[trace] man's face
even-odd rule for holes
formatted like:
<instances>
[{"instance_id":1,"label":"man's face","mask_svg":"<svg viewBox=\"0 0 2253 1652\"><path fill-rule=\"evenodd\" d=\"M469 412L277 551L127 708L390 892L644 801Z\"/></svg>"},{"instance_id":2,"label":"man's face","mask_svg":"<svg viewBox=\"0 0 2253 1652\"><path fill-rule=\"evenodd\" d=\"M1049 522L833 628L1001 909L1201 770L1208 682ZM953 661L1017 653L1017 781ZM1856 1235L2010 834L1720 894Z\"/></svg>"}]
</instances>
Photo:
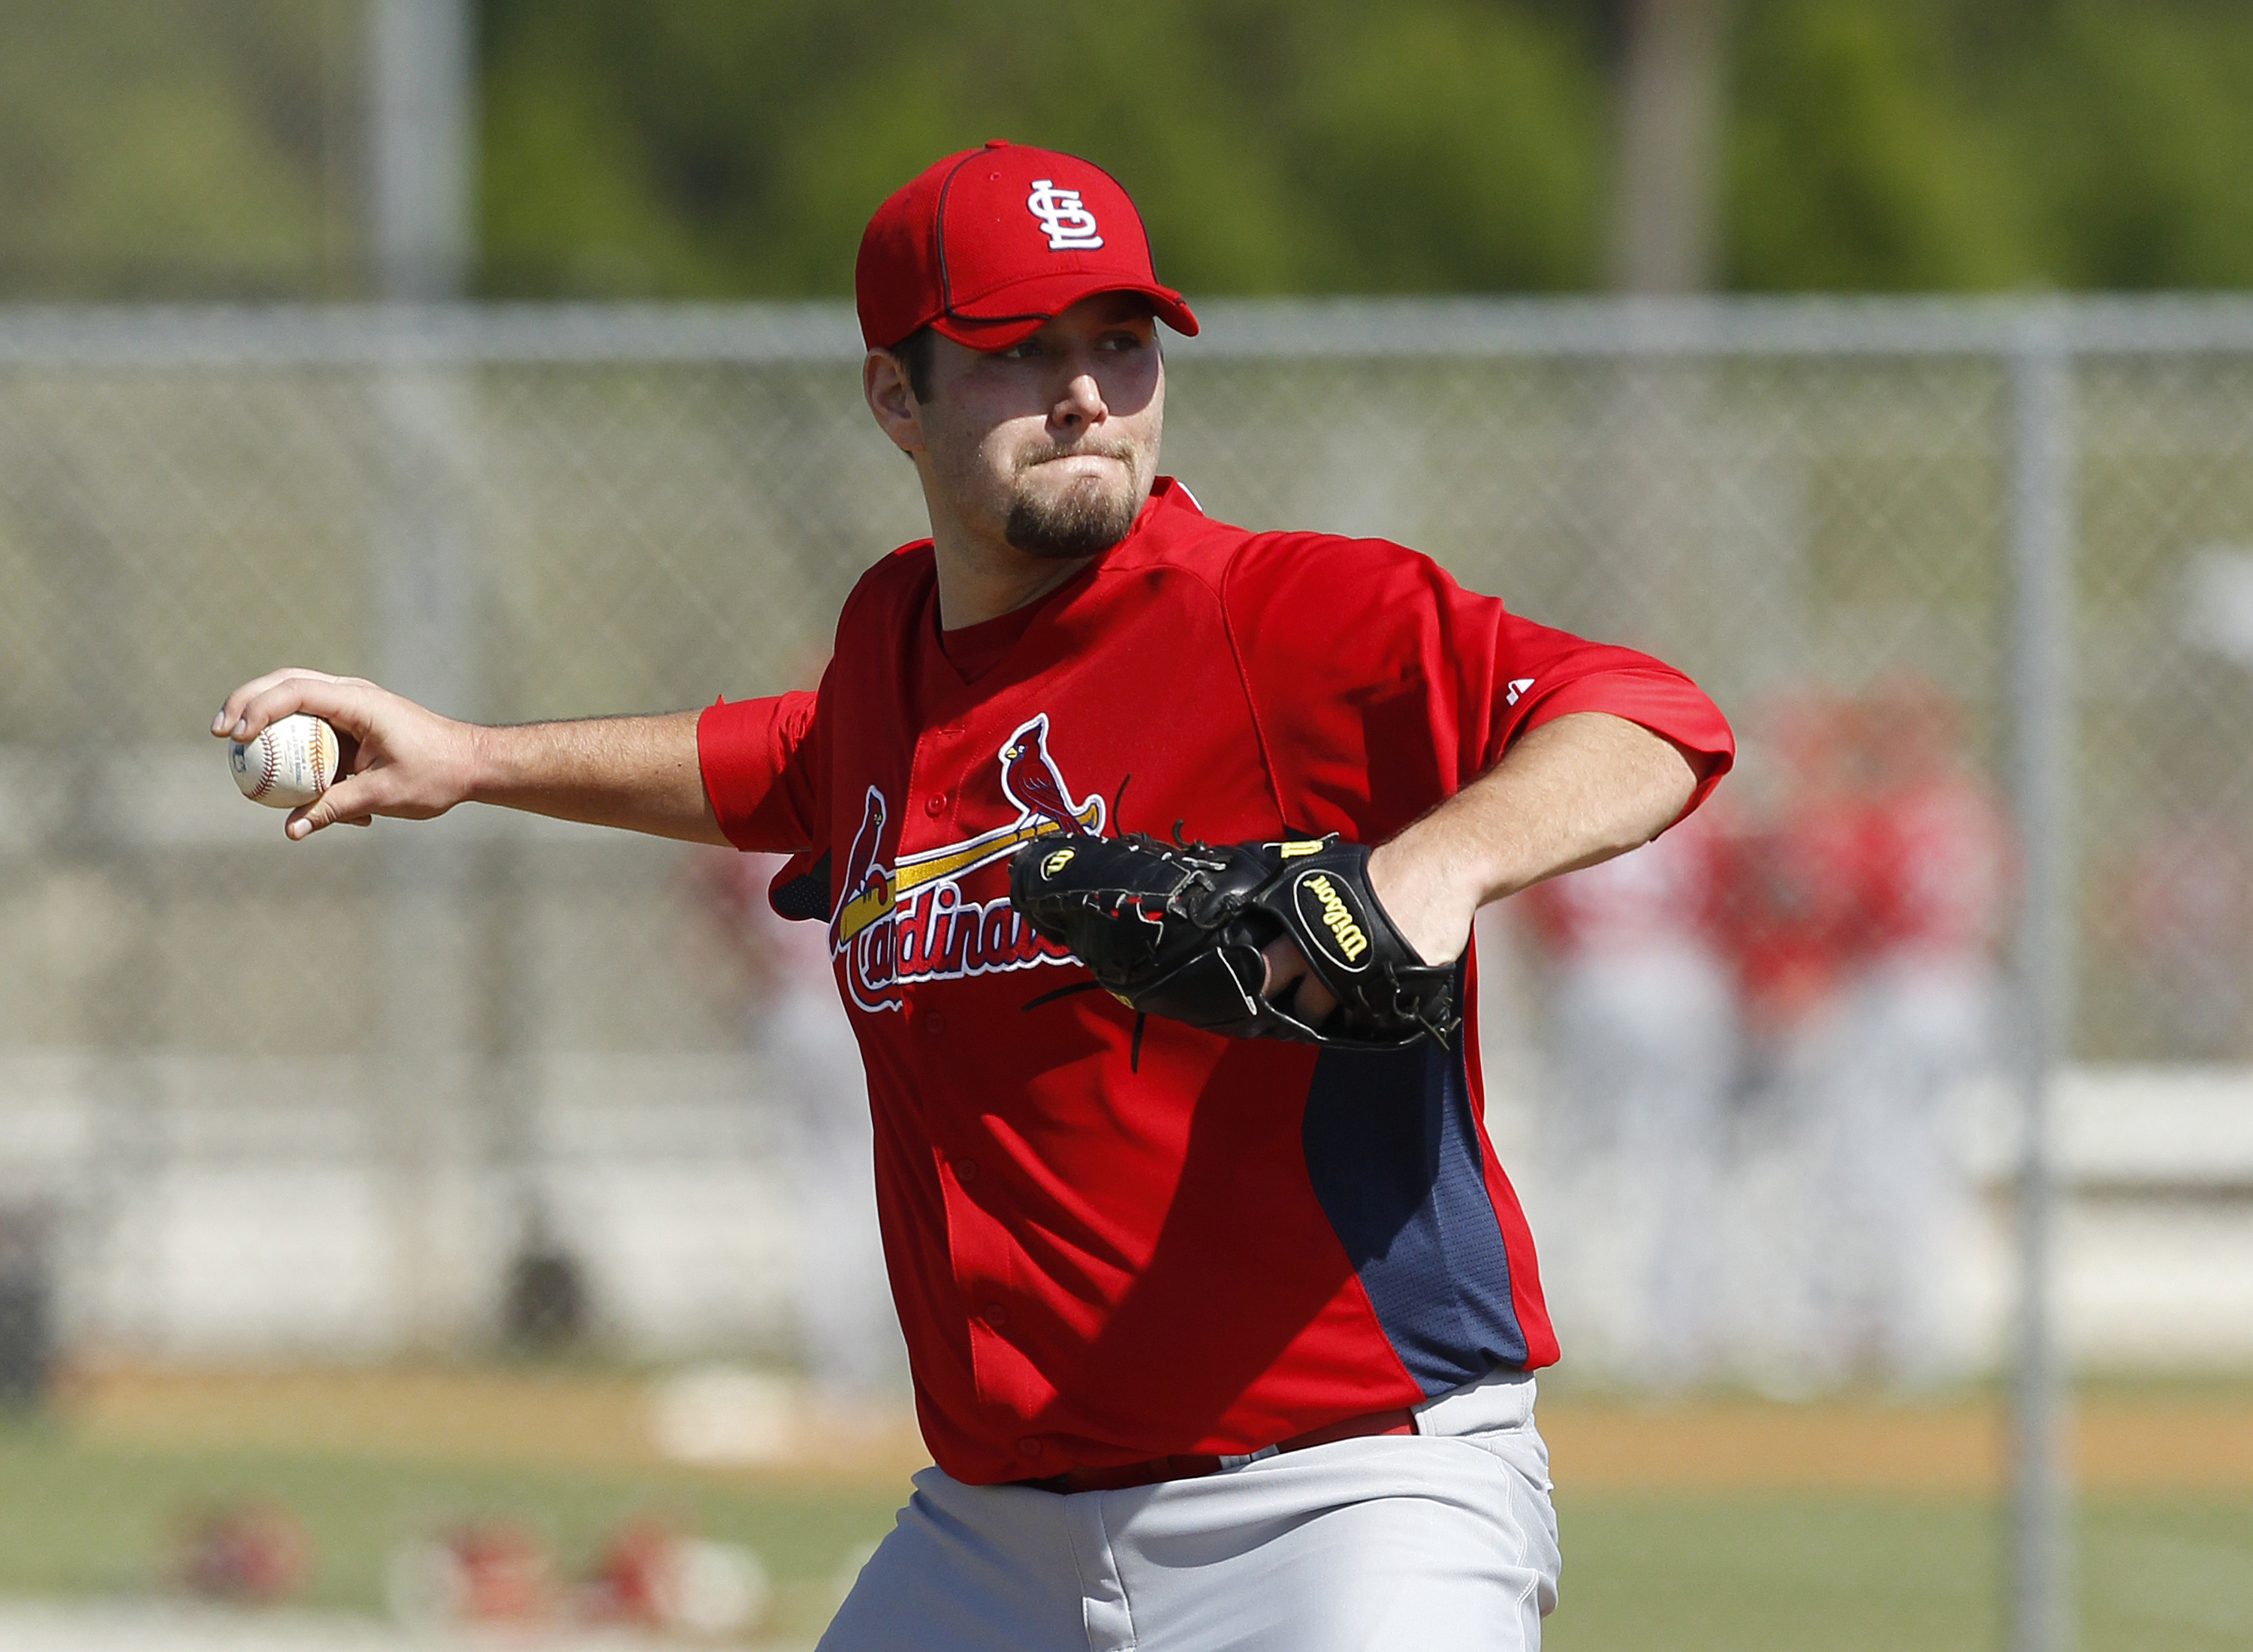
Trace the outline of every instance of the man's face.
<instances>
[{"instance_id":1,"label":"man's face","mask_svg":"<svg viewBox=\"0 0 2253 1652\"><path fill-rule=\"evenodd\" d=\"M975 351L939 335L934 339L930 401L917 405L926 480L935 513L946 510L969 532L1035 556L1069 558L1089 555L1118 542L1131 526L1154 479L1162 417L1163 370L1147 302L1132 294L1099 294L1080 301L1016 344L992 353Z\"/></svg>"}]
</instances>

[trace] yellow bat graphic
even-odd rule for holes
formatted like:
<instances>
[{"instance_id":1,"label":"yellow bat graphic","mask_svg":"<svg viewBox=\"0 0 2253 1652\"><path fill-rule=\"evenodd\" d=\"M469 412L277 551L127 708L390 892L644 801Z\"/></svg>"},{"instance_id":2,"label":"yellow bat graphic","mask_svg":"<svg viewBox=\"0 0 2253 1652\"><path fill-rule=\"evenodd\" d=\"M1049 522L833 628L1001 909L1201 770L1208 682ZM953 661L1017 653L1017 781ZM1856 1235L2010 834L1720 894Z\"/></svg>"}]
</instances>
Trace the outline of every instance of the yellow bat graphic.
<instances>
[{"instance_id":1,"label":"yellow bat graphic","mask_svg":"<svg viewBox=\"0 0 2253 1652\"><path fill-rule=\"evenodd\" d=\"M838 928L841 944L894 910L898 899L926 883L970 871L1014 851L1022 843L1063 830L1055 821L1044 819L1027 819L960 843L923 852L903 859L895 871L846 902ZM1075 817L1085 830L1095 832L1103 816L1103 800L1092 798Z\"/></svg>"}]
</instances>

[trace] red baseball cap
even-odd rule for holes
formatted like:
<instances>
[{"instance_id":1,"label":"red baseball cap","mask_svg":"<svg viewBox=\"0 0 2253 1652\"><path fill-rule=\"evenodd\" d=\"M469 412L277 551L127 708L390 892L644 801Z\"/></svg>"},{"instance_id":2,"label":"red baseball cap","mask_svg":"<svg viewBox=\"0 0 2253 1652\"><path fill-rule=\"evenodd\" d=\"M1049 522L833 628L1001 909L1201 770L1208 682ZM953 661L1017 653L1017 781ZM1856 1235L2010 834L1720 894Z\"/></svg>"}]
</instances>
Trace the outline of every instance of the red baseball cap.
<instances>
[{"instance_id":1,"label":"red baseball cap","mask_svg":"<svg viewBox=\"0 0 2253 1652\"><path fill-rule=\"evenodd\" d=\"M866 344L889 349L925 324L972 348L991 352L1015 343L1079 299L1101 291L1130 291L1147 296L1157 316L1183 335L1195 335L1199 326L1180 294L1155 280L1146 231L1127 193L1106 171L1074 156L992 139L984 147L945 157L889 197L868 221L855 263L856 304Z\"/></svg>"}]
</instances>

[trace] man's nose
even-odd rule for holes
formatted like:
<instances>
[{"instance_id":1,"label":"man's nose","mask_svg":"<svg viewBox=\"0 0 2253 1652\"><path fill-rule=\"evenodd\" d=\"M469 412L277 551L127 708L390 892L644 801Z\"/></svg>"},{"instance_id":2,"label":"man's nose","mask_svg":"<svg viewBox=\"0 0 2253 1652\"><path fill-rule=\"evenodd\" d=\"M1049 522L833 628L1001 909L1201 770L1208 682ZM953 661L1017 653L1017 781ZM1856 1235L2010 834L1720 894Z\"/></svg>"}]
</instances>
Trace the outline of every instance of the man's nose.
<instances>
[{"instance_id":1,"label":"man's nose","mask_svg":"<svg viewBox=\"0 0 2253 1652\"><path fill-rule=\"evenodd\" d=\"M1054 422L1068 428L1095 422L1107 415L1107 408L1099 383L1092 371L1076 372L1066 383L1052 413Z\"/></svg>"}]
</instances>

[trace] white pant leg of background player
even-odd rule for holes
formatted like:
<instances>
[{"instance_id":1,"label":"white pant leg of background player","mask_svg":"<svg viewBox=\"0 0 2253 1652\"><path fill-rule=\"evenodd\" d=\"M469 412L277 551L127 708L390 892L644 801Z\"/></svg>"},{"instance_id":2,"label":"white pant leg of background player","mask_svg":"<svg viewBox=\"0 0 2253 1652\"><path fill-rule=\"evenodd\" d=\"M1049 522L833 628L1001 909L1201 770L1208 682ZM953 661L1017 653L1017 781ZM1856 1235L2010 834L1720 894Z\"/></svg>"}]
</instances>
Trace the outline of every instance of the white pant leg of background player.
<instances>
[{"instance_id":1,"label":"white pant leg of background player","mask_svg":"<svg viewBox=\"0 0 2253 1652\"><path fill-rule=\"evenodd\" d=\"M1971 1193L1950 1099L1988 1056L1993 993L1991 972L1982 959L1936 952L1889 956L1863 973L1851 996L1839 1057L1821 1087L1819 1170L1828 1219L1820 1236L1817 1301L1834 1354L1898 1384L1925 1384L1960 1371L1971 1353L1962 1316L1952 1312L1947 1252L1971 1218Z\"/></svg>"},{"instance_id":2,"label":"white pant leg of background player","mask_svg":"<svg viewBox=\"0 0 2253 1652\"><path fill-rule=\"evenodd\" d=\"M1729 1321L1733 1364L1761 1391L1796 1396L1840 1380L1846 1354L1828 1308L1832 1293L1826 1281L1836 1265L1830 1249L1837 1220L1830 1167L1836 1133L1826 1122L1838 1108L1831 1086L1849 1060L1847 993L1842 986L1818 993L1766 1028L1740 1110L1729 1188L1727 1267L1732 1295Z\"/></svg>"},{"instance_id":3,"label":"white pant leg of background player","mask_svg":"<svg viewBox=\"0 0 2253 1652\"><path fill-rule=\"evenodd\" d=\"M1664 1384L1696 1380L1713 1358L1716 1209L1726 1100L1738 1056L1733 994L1723 965L1707 949L1689 939L1660 937L1632 946L1580 951L1559 966L1552 1010L1556 1082L1546 1143L1565 1192L1555 1226L1542 1235L1551 1300L1569 1346L1585 1334L1588 1355L1628 1377Z\"/></svg>"},{"instance_id":4,"label":"white pant leg of background player","mask_svg":"<svg viewBox=\"0 0 2253 1652\"><path fill-rule=\"evenodd\" d=\"M873 1133L860 1051L827 973L779 992L765 1016L764 1049L783 1107L785 1159L799 1242L793 1301L807 1374L817 1388L838 1396L862 1395L905 1389L906 1359L882 1252L873 1179Z\"/></svg>"}]
</instances>

